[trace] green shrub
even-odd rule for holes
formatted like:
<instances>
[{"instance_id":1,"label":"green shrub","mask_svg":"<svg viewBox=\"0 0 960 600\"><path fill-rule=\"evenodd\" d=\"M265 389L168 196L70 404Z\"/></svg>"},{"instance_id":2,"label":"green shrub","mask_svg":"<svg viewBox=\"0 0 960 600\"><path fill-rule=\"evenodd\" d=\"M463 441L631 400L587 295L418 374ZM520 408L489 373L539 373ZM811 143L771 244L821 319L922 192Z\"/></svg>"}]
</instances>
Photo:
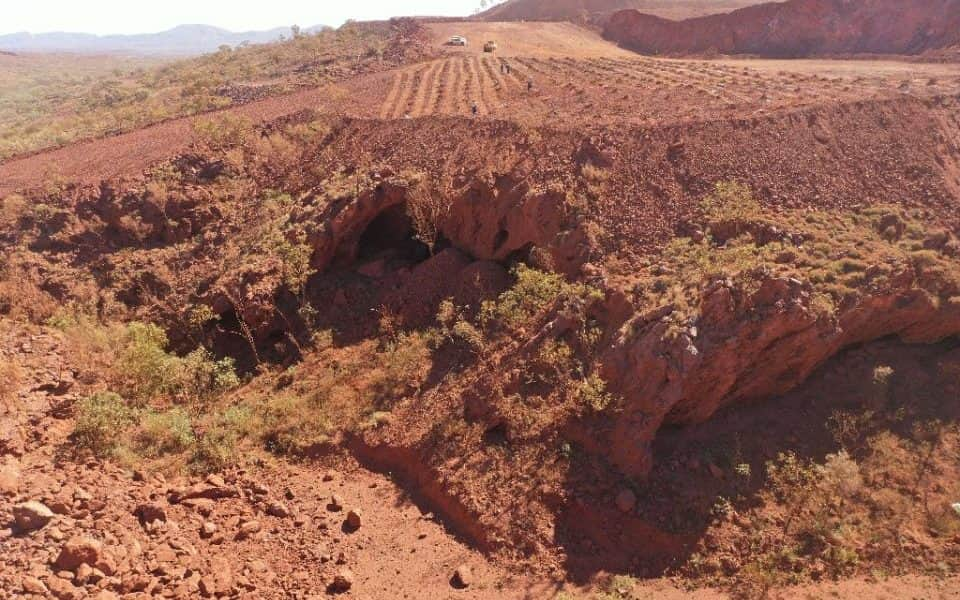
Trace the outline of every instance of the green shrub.
<instances>
[{"instance_id":1,"label":"green shrub","mask_svg":"<svg viewBox=\"0 0 960 600\"><path fill-rule=\"evenodd\" d=\"M785 453L779 453L775 461L767 461L766 470L768 487L778 501L784 504L788 509L788 515L784 523L784 534L788 533L793 521L804 513L816 495L821 474L821 470L813 461L801 459L792 450Z\"/></svg>"},{"instance_id":2,"label":"green shrub","mask_svg":"<svg viewBox=\"0 0 960 600\"><path fill-rule=\"evenodd\" d=\"M194 130L197 137L197 144L213 152L223 152L243 146L250 139L253 127L251 121L247 118L228 115L223 115L218 118L204 119L197 119L194 123Z\"/></svg>"},{"instance_id":3,"label":"green shrub","mask_svg":"<svg viewBox=\"0 0 960 600\"><path fill-rule=\"evenodd\" d=\"M609 408L614 402L614 397L606 390L606 383L598 374L592 374L578 384L577 391L580 400L583 405L595 412L602 412Z\"/></svg>"},{"instance_id":4,"label":"green shrub","mask_svg":"<svg viewBox=\"0 0 960 600\"><path fill-rule=\"evenodd\" d=\"M429 369L431 351L426 338L418 333L398 334L397 339L386 342L384 349L376 354L377 365L370 375L373 407L377 409L390 409L394 403L406 395L416 390Z\"/></svg>"},{"instance_id":5,"label":"green shrub","mask_svg":"<svg viewBox=\"0 0 960 600\"><path fill-rule=\"evenodd\" d=\"M484 343L483 335L465 316L463 310L458 308L450 298L440 303L437 315L437 322L440 328L438 345L444 340L448 340L462 344L472 351L478 353L482 350Z\"/></svg>"},{"instance_id":6,"label":"green shrub","mask_svg":"<svg viewBox=\"0 0 960 600\"><path fill-rule=\"evenodd\" d=\"M755 198L750 188L743 184L733 181L715 183L713 193L706 197L700 204L701 209L709 219L721 221L729 220L743 222L759 215L762 209L761 205Z\"/></svg>"},{"instance_id":7,"label":"green shrub","mask_svg":"<svg viewBox=\"0 0 960 600\"><path fill-rule=\"evenodd\" d=\"M214 395L238 386L241 382L235 372L233 359L227 358L217 361L209 351L200 348L182 358L166 352L167 340L166 334L156 324L130 323L124 332L115 369L120 386L126 396L141 405L159 397L176 396L185 400L204 401Z\"/></svg>"},{"instance_id":8,"label":"green shrub","mask_svg":"<svg viewBox=\"0 0 960 600\"><path fill-rule=\"evenodd\" d=\"M633 592L636 587L638 582L635 578L625 575L616 575L609 579L604 587L604 591L597 595L597 600L630 600L636 597Z\"/></svg>"},{"instance_id":9,"label":"green shrub","mask_svg":"<svg viewBox=\"0 0 960 600\"><path fill-rule=\"evenodd\" d=\"M131 323L126 328L122 341L116 368L122 390L126 396L140 404L144 404L153 398L167 394L174 390L177 376L176 359L165 351L167 343L167 336L161 328L153 324Z\"/></svg>"},{"instance_id":10,"label":"green shrub","mask_svg":"<svg viewBox=\"0 0 960 600\"><path fill-rule=\"evenodd\" d=\"M532 378L548 384L558 384L570 375L579 364L574 355L569 345L562 341L548 339L540 348L531 362L529 371Z\"/></svg>"},{"instance_id":11,"label":"green shrub","mask_svg":"<svg viewBox=\"0 0 960 600\"><path fill-rule=\"evenodd\" d=\"M194 470L200 472L209 472L218 471L236 463L238 456L237 446L240 440L251 433L253 426L253 415L249 408L242 406L228 408L223 414L214 417L194 444L190 462Z\"/></svg>"},{"instance_id":12,"label":"green shrub","mask_svg":"<svg viewBox=\"0 0 960 600\"><path fill-rule=\"evenodd\" d=\"M73 440L78 447L89 450L100 456L108 455L116 449L124 434L135 421L135 414L119 395L109 392L100 392L80 402L78 407L73 434Z\"/></svg>"},{"instance_id":13,"label":"green shrub","mask_svg":"<svg viewBox=\"0 0 960 600\"><path fill-rule=\"evenodd\" d=\"M198 348L183 358L175 360L179 366L176 385L178 393L192 400L205 400L214 395L234 388L240 385L240 380L236 373L234 359L229 357L217 361L210 352L203 348Z\"/></svg>"},{"instance_id":14,"label":"green shrub","mask_svg":"<svg viewBox=\"0 0 960 600\"><path fill-rule=\"evenodd\" d=\"M540 271L520 263L513 270L515 282L511 288L500 295L496 301L486 301L482 304L480 318L481 324L485 329L496 323L507 329L517 329L543 310L551 303L562 296L569 300L580 299L585 300L599 298L601 294L598 290L583 284L568 284L561 275Z\"/></svg>"},{"instance_id":15,"label":"green shrub","mask_svg":"<svg viewBox=\"0 0 960 600\"><path fill-rule=\"evenodd\" d=\"M313 445L328 441L332 425L323 413L315 406L311 406L309 400L298 396L282 395L271 399L261 410L259 417L259 434L268 450L283 454L296 454Z\"/></svg>"},{"instance_id":16,"label":"green shrub","mask_svg":"<svg viewBox=\"0 0 960 600\"><path fill-rule=\"evenodd\" d=\"M482 333L471 323L461 318L455 322L451 330L451 336L456 340L461 342L473 352L478 353L483 349L484 342Z\"/></svg>"},{"instance_id":17,"label":"green shrub","mask_svg":"<svg viewBox=\"0 0 960 600\"><path fill-rule=\"evenodd\" d=\"M156 458L164 455L184 452L193 446L195 439L192 423L189 415L182 408L177 408L164 412L147 412L141 417L139 430L136 437L137 449L140 454L152 458Z\"/></svg>"}]
</instances>

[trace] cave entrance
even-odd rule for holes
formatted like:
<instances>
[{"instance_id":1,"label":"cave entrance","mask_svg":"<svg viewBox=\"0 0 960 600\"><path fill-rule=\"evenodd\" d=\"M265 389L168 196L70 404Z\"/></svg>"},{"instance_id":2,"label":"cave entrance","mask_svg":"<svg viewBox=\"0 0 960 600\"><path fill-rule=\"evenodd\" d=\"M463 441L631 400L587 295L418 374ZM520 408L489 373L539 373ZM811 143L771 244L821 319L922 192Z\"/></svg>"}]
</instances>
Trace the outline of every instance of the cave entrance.
<instances>
[{"instance_id":1,"label":"cave entrance","mask_svg":"<svg viewBox=\"0 0 960 600\"><path fill-rule=\"evenodd\" d=\"M419 263L430 257L430 249L426 244L416 238L416 232L411 217L407 214L405 203L387 208L371 221L359 238L356 256L359 261L364 262L380 259L391 259Z\"/></svg>"}]
</instances>

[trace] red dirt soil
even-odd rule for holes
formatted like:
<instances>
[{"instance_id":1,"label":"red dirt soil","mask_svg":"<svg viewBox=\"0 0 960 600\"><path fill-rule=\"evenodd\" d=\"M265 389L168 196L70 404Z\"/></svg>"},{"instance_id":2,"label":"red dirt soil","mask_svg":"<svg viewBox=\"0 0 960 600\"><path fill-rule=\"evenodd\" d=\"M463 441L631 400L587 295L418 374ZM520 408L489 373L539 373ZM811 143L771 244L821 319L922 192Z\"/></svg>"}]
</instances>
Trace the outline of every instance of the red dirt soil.
<instances>
[{"instance_id":1,"label":"red dirt soil","mask_svg":"<svg viewBox=\"0 0 960 600\"><path fill-rule=\"evenodd\" d=\"M343 455L307 465L280 464L225 474L225 482L143 476L110 464L77 464L63 458L56 450L66 446L73 423L66 408L89 389L65 375L80 372L69 356L58 332L0 322L0 360L15 360L26 372L15 406L0 406L0 521L4 522L19 498L42 501L57 511L53 521L39 532L21 532L0 528L0 598L47 597L28 593L26 580L39 580L52 589L57 578L48 565L66 539L84 535L102 542L114 569L101 586L175 598L230 595L231 589L250 598L288 598L306 589L321 594L336 571L346 566L357 576L348 598L449 598L452 591L449 581L458 565L469 565L475 578L469 591L457 595L481 599L548 597L556 584L512 575L487 563L481 553L462 544L436 517L387 476L370 472ZM136 519L139 505L157 505L164 514L162 527L150 531ZM355 531L343 526L348 510L361 510L362 526ZM237 534L241 523L256 520L263 530L243 539ZM198 484L207 498L196 502L175 500ZM267 514L270 503L282 503L290 515ZM327 507L333 494L342 500L343 508L335 511ZM201 523L215 524L217 534L201 535ZM208 576L224 589L215 593L206 592ZM68 584L78 594L84 589Z\"/></svg>"},{"instance_id":2,"label":"red dirt soil","mask_svg":"<svg viewBox=\"0 0 960 600\"><path fill-rule=\"evenodd\" d=\"M299 464L280 462L225 473L220 479L174 478L133 472L105 462L74 463L65 452L73 422L69 406L89 391L86 374L68 351L59 332L0 320L0 359L16 361L25 371L14 405L0 404L0 518L0 598L50 598L44 589L56 589L62 597L115 598L98 594L101 589L125 590L131 598L163 597L181 599L201 597L291 598L311 589L319 599L335 574L345 567L355 575L351 591L338 597L386 600L409 598L435 600L455 598L527 600L553 598L563 589L569 598L590 598L589 586L606 578L602 572L583 589L557 579L519 574L487 560L481 552L464 543L420 495L410 493L413 482L370 471L342 454ZM667 436L660 446L665 481L673 481L679 455L751 426L763 435L750 443L769 451L790 443L787 433L816 429L822 411L832 404L813 402L839 389L846 401L857 401L857 370L846 367L863 363L861 351L820 375L802 390L774 404L725 415L712 424ZM944 600L960 597L957 579L913 576L812 584L773 592L770 598L787 599L871 597L886 600L909 598ZM50 568L66 539L84 536L102 544L102 559L88 579L64 579ZM715 589L686 589L681 581L657 579L637 583L633 598L721 600L731 596ZM56 515L39 531L23 532L5 526L15 504L31 500L44 502ZM685 494L710 497L721 484L704 469L686 477ZM458 590L450 585L455 568L469 566L473 579L468 590ZM930 350L915 357L897 354L918 373L929 365ZM162 517L159 524L148 526L137 518L142 506L152 506ZM362 527L355 531L343 526L347 511L354 509L362 513ZM258 522L261 530L246 537L238 534L243 523ZM342 500L343 510L333 512L328 505L334 494ZM189 490L207 498L183 501ZM808 414L798 408L808 403L819 407ZM213 525L214 534L202 533L203 524ZM291 514L276 514L277 505ZM662 509L650 504L651 515ZM889 343L878 352L891 352Z\"/></svg>"},{"instance_id":3,"label":"red dirt soil","mask_svg":"<svg viewBox=\"0 0 960 600\"><path fill-rule=\"evenodd\" d=\"M960 0L868 0L853 2L846 0L791 0L783 3L770 3L746 8L722 15L716 15L676 22L634 10L626 10L614 14L606 24L604 36L624 46L648 54L698 54L708 52L776 57L849 54L918 54L955 45L960 41Z\"/></svg>"}]
</instances>

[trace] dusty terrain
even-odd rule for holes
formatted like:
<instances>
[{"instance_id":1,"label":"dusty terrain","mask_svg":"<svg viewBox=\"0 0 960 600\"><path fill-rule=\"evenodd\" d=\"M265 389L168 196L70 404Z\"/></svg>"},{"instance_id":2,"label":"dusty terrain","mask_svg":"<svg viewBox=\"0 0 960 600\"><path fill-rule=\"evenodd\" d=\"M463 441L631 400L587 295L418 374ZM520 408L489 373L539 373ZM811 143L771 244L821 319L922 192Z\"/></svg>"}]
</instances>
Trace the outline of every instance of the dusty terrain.
<instances>
[{"instance_id":1,"label":"dusty terrain","mask_svg":"<svg viewBox=\"0 0 960 600\"><path fill-rule=\"evenodd\" d=\"M330 574L346 568L357 574L351 598L448 598L453 571L460 565L470 565L477 582L466 598L545 597L552 585L504 573L487 564L482 555L457 541L426 507L421 507L389 477L364 470L346 456L308 465L266 465L212 479L172 480L94 464L74 464L61 455L68 446L69 416L65 409L85 391L73 375L83 372L71 362L58 332L0 324L0 357L19 363L25 370L23 386L15 392L16 402L1 413L5 459L0 464L0 509L6 515L21 496L43 501L57 513L40 533L2 531L0 545L5 564L0 570L0 598L48 597L49 592L84 594L68 580L51 577L49 563L66 540L87 536L102 541L102 555L90 564L100 572L74 582L91 584L93 598L97 589L113 589L125 596L191 598L239 594L251 598L286 598L320 594ZM137 517L143 506L157 507L160 523L153 528ZM362 511L363 522L357 531L345 525L348 511ZM260 529L248 535L239 533L244 524L257 523ZM335 510L329 507L333 495L343 504ZM211 533L201 531L212 524Z\"/></svg>"},{"instance_id":2,"label":"dusty terrain","mask_svg":"<svg viewBox=\"0 0 960 600\"><path fill-rule=\"evenodd\" d=\"M346 453L300 464L273 461L207 478L168 478L93 461L77 462L70 455L71 406L88 390L82 380L97 376L74 363L60 331L0 322L0 357L23 368L12 402L1 407L3 457L0 461L0 514L10 514L14 506L26 501L41 501L53 512L39 532L0 528L0 598L183 598L210 597L278 598L320 597L333 576L347 568L355 577L348 598L516 598L588 598L595 585L605 586L603 575L577 586L558 578L533 577L493 565L448 527L404 479L368 471ZM909 597L937 600L960 598L960 582L953 578L910 576L824 583L777 591L772 597L784 600L865 596L891 600ZM791 397L762 409L733 415L691 433L670 435L658 451L665 465L681 460L675 456L712 438L723 438L757 422L764 423L766 437L752 442L770 452L797 432L795 406L802 399ZM634 583L614 597L719 600L731 597L717 588L686 589L679 578ZM88 569L54 572L50 565L70 540L98 541ZM839 379L854 387L839 368L819 376L798 393L816 404L824 386L835 390ZM709 474L695 474L683 482L685 493L697 496L696 487L719 485ZM449 583L457 568L470 568L470 588L458 589ZM346 514L353 509L362 513L360 529L346 526ZM814 419L803 417L805 423L815 430ZM329 506L335 495L343 507ZM148 508L151 521L140 518Z\"/></svg>"},{"instance_id":3,"label":"dusty terrain","mask_svg":"<svg viewBox=\"0 0 960 600\"><path fill-rule=\"evenodd\" d=\"M870 0L852 3L845 0L791 0L748 7L726 14L673 21L635 10L625 10L612 15L605 24L605 37L645 54L699 54L703 53L744 54L772 57L800 57L818 55L859 54L920 54L957 45L960 28L960 4L955 0Z\"/></svg>"},{"instance_id":4,"label":"dusty terrain","mask_svg":"<svg viewBox=\"0 0 960 600\"><path fill-rule=\"evenodd\" d=\"M947 96L960 92L960 66L953 64L917 65L891 61L736 61L668 60L638 57L609 43L591 31L566 23L444 23L427 25L434 39L434 51L446 57L380 74L365 76L335 85L259 101L226 111L260 123L307 111L375 119L445 115L470 116L475 101L480 116L533 126L545 125L556 129L605 127L612 123L649 126L724 118L756 118L786 110L870 99ZM192 141L195 118L175 120L102 140L95 140L34 156L0 162L0 194L54 180L97 182L101 179L140 172L149 165L185 150ZM451 35L466 35L473 43L467 50L443 46ZM482 41L493 38L502 44L496 55L482 53ZM509 64L509 76L500 70Z\"/></svg>"},{"instance_id":5,"label":"dusty terrain","mask_svg":"<svg viewBox=\"0 0 960 600\"><path fill-rule=\"evenodd\" d=\"M0 350L4 360L1 515L12 524L0 534L2 589L70 597L152 594L168 597L319 597L344 591L340 569L352 571L349 597L603 598L686 597L957 597L960 521L949 504L957 500L957 395L960 388L960 76L955 65L879 61L669 60L633 55L570 23L463 23L425 24L433 44L420 60L195 119L185 119L0 163L0 242L10 249L0 266ZM90 560L56 559L75 534L96 539ZM114 419L83 446L92 417ZM13 522L24 510L39 513L40 528ZM442 46L456 32L472 40L466 50ZM502 43L497 53L480 53L476 45L491 37ZM350 509L361 511L359 530L344 524ZM335 493L344 510L327 507Z\"/></svg>"}]
</instances>

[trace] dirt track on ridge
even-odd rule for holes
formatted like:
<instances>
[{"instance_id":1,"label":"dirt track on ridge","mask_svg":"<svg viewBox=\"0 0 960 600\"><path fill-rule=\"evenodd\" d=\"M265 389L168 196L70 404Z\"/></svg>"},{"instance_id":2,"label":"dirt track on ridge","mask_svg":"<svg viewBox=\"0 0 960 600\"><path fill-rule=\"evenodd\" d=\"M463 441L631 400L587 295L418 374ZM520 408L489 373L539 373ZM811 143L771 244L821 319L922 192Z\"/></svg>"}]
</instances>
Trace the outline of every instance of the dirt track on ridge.
<instances>
[{"instance_id":1,"label":"dirt track on ridge","mask_svg":"<svg viewBox=\"0 0 960 600\"><path fill-rule=\"evenodd\" d=\"M187 148L194 139L194 121L224 113L244 116L255 122L266 122L306 109L322 110L329 93L320 88L264 100L198 117L187 117L168 121L142 129L114 136L86 141L22 158L16 158L0 164L0 196L16 189L40 184L47 180L60 178L72 181L94 182L119 175L139 172L151 164L173 156Z\"/></svg>"},{"instance_id":2,"label":"dirt track on ridge","mask_svg":"<svg viewBox=\"0 0 960 600\"><path fill-rule=\"evenodd\" d=\"M512 121L530 127L602 132L609 127L644 126L723 119L751 119L777 112L816 106L904 96L928 97L960 93L960 65L919 65L885 61L670 60L640 57L613 46L588 30L566 23L442 23L430 24L441 58L285 96L268 99L225 111L262 123L305 110L370 119L428 118L434 116L470 116L475 102L479 117ZM91 183L116 176L137 173L190 147L195 118L182 118L113 137L88 141L0 164L0 195L58 178ZM467 50L443 47L442 42L455 33L469 35L472 44ZM495 54L484 53L477 47L487 36L498 40L502 48Z\"/></svg>"}]
</instances>

